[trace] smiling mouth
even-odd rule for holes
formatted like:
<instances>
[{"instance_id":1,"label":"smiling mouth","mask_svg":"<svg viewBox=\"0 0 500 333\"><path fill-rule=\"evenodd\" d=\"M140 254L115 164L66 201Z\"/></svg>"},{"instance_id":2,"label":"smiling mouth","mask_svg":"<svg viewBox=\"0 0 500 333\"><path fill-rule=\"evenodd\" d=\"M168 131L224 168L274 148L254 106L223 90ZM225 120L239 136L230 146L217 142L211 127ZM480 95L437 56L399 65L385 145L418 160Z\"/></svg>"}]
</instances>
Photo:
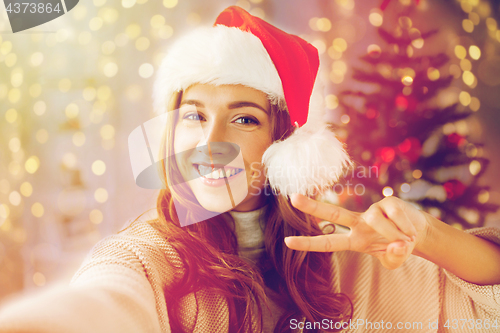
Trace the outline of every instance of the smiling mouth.
<instances>
[{"instance_id":1,"label":"smiling mouth","mask_svg":"<svg viewBox=\"0 0 500 333\"><path fill-rule=\"evenodd\" d=\"M223 169L222 168L215 170L214 170L209 166L202 165L198 164L193 164L193 166L196 170L200 176L206 179L215 179L230 178L238 174L244 170L244 169L237 168L227 167Z\"/></svg>"}]
</instances>

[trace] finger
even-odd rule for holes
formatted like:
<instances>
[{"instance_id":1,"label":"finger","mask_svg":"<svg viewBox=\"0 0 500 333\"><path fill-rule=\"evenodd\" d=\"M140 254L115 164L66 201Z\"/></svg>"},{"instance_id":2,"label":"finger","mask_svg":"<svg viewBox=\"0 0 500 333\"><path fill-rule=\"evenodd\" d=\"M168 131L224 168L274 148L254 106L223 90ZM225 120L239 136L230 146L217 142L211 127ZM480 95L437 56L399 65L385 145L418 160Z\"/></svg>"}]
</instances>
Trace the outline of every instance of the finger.
<instances>
[{"instance_id":1,"label":"finger","mask_svg":"<svg viewBox=\"0 0 500 333\"><path fill-rule=\"evenodd\" d=\"M351 227L356 224L360 214L339 207L334 205L317 201L300 194L296 193L291 195L291 202L294 207L306 213L327 221L333 222L344 226Z\"/></svg>"},{"instance_id":2,"label":"finger","mask_svg":"<svg viewBox=\"0 0 500 333\"><path fill-rule=\"evenodd\" d=\"M409 255L410 246L408 242L401 241L397 241L392 243L388 245L386 252L384 256L380 258L382 263L385 268L390 269L395 269L401 266L405 262Z\"/></svg>"},{"instance_id":3,"label":"finger","mask_svg":"<svg viewBox=\"0 0 500 333\"><path fill-rule=\"evenodd\" d=\"M285 243L290 249L302 251L323 252L345 251L350 249L350 243L349 238L347 234L332 234L330 235L308 236L291 236L285 238Z\"/></svg>"},{"instance_id":4,"label":"finger","mask_svg":"<svg viewBox=\"0 0 500 333\"><path fill-rule=\"evenodd\" d=\"M381 209L389 219L393 221L400 230L405 234L411 237L413 236L417 237L417 231L415 227L406 214L404 205L408 205L403 201L394 197L388 197L381 201L377 203Z\"/></svg>"},{"instance_id":5,"label":"finger","mask_svg":"<svg viewBox=\"0 0 500 333\"><path fill-rule=\"evenodd\" d=\"M398 240L404 240L411 241L411 238L398 229L396 225L384 215L382 211L378 205L372 205L366 212L362 214L362 218L366 223L369 226L382 236L391 242Z\"/></svg>"}]
</instances>

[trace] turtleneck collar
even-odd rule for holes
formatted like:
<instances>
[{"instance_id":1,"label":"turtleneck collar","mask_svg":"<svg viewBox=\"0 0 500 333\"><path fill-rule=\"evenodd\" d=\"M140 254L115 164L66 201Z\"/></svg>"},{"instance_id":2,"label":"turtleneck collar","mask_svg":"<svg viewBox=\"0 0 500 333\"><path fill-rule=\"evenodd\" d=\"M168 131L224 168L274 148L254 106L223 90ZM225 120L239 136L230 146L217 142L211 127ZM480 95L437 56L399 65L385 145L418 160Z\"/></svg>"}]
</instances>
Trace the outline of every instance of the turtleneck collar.
<instances>
[{"instance_id":1,"label":"turtleneck collar","mask_svg":"<svg viewBox=\"0 0 500 333\"><path fill-rule=\"evenodd\" d=\"M266 205L258 209L251 211L245 212L229 211L230 214L235 222L235 232L237 237L240 257L246 258L255 263L263 252L265 248L264 241L264 236L265 222L262 217L268 205Z\"/></svg>"}]
</instances>

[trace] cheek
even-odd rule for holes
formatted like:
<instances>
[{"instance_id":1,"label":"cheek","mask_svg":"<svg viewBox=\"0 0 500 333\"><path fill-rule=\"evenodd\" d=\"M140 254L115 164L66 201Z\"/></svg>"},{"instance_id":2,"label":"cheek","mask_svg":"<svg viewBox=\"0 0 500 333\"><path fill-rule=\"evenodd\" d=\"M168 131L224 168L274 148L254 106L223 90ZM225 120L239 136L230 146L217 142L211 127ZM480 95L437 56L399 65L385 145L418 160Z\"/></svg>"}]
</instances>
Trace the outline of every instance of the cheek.
<instances>
[{"instance_id":1,"label":"cheek","mask_svg":"<svg viewBox=\"0 0 500 333\"><path fill-rule=\"evenodd\" d=\"M266 137L259 137L261 138L250 140L246 140L241 143L245 146L242 148L244 155L246 151L250 161L257 162L261 162L263 154L272 143L271 139Z\"/></svg>"},{"instance_id":2,"label":"cheek","mask_svg":"<svg viewBox=\"0 0 500 333\"><path fill-rule=\"evenodd\" d=\"M243 147L241 147L243 155L243 157L248 168L255 176L262 176L257 178L264 178L264 168L261 163L263 154L270 145L270 142L254 142L254 145L246 145Z\"/></svg>"},{"instance_id":3,"label":"cheek","mask_svg":"<svg viewBox=\"0 0 500 333\"><path fill-rule=\"evenodd\" d=\"M195 148L197 144L194 139L194 135L189 135L185 131L179 130L176 129L174 133L174 144L173 149L174 147L174 153L177 154L187 151L190 149Z\"/></svg>"}]
</instances>

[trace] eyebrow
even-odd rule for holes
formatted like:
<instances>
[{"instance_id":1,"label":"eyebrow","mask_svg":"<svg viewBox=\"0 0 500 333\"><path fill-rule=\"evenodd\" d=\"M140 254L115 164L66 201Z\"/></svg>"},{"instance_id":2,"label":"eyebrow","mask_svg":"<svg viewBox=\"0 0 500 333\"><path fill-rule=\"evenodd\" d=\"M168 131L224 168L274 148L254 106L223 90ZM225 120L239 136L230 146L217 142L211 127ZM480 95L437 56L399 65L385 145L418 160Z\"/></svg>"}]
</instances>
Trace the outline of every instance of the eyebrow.
<instances>
[{"instance_id":1,"label":"eyebrow","mask_svg":"<svg viewBox=\"0 0 500 333\"><path fill-rule=\"evenodd\" d=\"M238 102L233 102L228 105L229 110L230 109L235 109L245 107L251 107L256 108L261 110L267 114L270 112L261 106L255 103L247 101L236 101ZM199 107L205 107L203 103L197 100L193 100L191 99L189 100L185 100L181 102L180 106L187 104L192 105Z\"/></svg>"}]
</instances>

